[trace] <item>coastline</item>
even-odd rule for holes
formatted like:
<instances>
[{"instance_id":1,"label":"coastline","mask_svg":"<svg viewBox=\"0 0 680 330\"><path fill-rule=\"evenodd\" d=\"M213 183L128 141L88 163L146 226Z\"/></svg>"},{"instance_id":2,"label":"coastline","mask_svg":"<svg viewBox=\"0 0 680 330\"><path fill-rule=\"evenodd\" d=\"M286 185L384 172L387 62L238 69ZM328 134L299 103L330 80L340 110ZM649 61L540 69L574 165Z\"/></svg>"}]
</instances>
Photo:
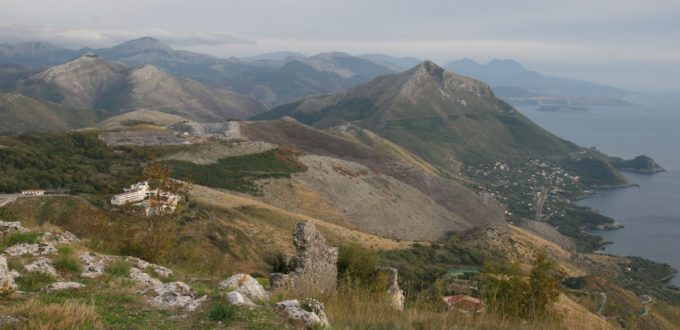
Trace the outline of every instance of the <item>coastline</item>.
<instances>
[{"instance_id":1,"label":"coastline","mask_svg":"<svg viewBox=\"0 0 680 330\"><path fill-rule=\"evenodd\" d=\"M630 183L621 185L601 186L592 187L582 195L574 199L575 202L593 198L599 192L636 187L640 187L640 184L636 183ZM678 276L679 270L669 264L672 270L672 273L657 280L667 287L673 289L680 289L675 285L670 282ZM593 228L587 231L592 235L603 237L598 235L599 232L610 231L626 228L622 225L618 227L618 220L614 218L614 222L611 227L599 228ZM612 241L603 241L603 242L599 249L592 252L598 254L615 256L627 258L627 256L623 255L613 254L608 251L607 246L616 244ZM653 172L630 171L619 169L619 171L635 174L644 175L653 175L667 171L665 169ZM652 258L642 257L638 255L637 257L642 258L657 263L668 263ZM593 210L598 212L600 210L590 207ZM632 254L628 256L636 256Z\"/></svg>"}]
</instances>

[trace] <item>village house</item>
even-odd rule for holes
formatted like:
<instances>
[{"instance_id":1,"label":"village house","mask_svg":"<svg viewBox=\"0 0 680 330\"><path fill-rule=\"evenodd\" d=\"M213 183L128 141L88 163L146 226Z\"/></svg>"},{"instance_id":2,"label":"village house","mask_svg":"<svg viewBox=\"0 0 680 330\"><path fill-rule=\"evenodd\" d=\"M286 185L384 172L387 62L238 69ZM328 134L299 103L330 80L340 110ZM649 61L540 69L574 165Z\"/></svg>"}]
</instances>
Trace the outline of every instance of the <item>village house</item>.
<instances>
[{"instance_id":1,"label":"village house","mask_svg":"<svg viewBox=\"0 0 680 330\"><path fill-rule=\"evenodd\" d=\"M460 312L464 314L468 314L479 313L483 311L485 307L483 302L479 299L466 295L457 295L453 296L446 296L442 298L444 302L448 305L450 310L454 310Z\"/></svg>"},{"instance_id":2,"label":"village house","mask_svg":"<svg viewBox=\"0 0 680 330\"><path fill-rule=\"evenodd\" d=\"M20 194L22 195L29 196L40 196L45 195L45 190L22 190Z\"/></svg>"}]
</instances>

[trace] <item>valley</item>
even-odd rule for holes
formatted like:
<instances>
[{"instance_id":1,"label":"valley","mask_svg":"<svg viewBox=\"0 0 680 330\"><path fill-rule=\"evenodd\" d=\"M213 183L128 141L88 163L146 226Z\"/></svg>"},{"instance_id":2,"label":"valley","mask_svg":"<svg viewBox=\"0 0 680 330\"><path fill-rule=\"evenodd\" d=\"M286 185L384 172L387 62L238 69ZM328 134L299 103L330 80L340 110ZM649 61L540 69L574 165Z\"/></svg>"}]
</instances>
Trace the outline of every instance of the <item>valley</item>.
<instances>
[{"instance_id":1,"label":"valley","mask_svg":"<svg viewBox=\"0 0 680 330\"><path fill-rule=\"evenodd\" d=\"M1 60L22 68L0 71L0 243L5 252L0 258L0 315L28 328L286 328L392 328L567 329L672 328L680 314L680 290L666 281L677 273L670 265L640 258L609 255L600 251L607 243L597 231L619 228L616 220L575 202L599 189L635 185L621 171L655 174L665 170L650 157L640 156L628 160L578 145L539 126L512 105L503 84L533 88L530 97L571 98L568 107L580 106L584 99L616 103L627 91L584 82L540 75L516 63L496 62L470 69L460 62L446 66L472 70L458 74L431 62L373 54L360 56L331 52L309 56L293 53L226 59L179 50L148 36L107 48L72 51L40 44L0 46ZM149 186L133 203L111 203L111 197L136 183ZM492 85L465 75L503 73L508 64L521 80L491 80ZM15 198L17 192L35 190L61 191L61 195ZM443 302L444 296L482 305L474 311ZM149 208L160 207L170 196L174 203L168 212L148 212ZM70 306L74 310L59 309L59 319L41 316L58 306ZM596 96L579 94L585 88L602 92ZM578 115L557 110L542 115ZM557 85L565 93L546 92ZM224 284L237 278L236 289ZM561 101L544 103L563 108Z\"/></svg>"}]
</instances>

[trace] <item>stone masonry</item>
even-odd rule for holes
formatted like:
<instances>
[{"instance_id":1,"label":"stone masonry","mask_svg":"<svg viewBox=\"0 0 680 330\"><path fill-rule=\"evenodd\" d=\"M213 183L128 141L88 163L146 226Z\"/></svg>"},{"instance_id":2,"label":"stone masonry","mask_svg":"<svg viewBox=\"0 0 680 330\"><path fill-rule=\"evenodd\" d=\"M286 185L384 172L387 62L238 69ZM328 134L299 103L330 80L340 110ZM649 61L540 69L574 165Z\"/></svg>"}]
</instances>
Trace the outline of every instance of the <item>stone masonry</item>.
<instances>
[{"instance_id":1,"label":"stone masonry","mask_svg":"<svg viewBox=\"0 0 680 330\"><path fill-rule=\"evenodd\" d=\"M276 273L270 274L270 281L272 290L292 290L299 293L309 294L326 293L330 292L336 289L337 283L337 270L338 248L327 246L324 238L312 222L305 221L297 224L293 234L293 241L297 251L297 268L292 272L288 274Z\"/></svg>"}]
</instances>

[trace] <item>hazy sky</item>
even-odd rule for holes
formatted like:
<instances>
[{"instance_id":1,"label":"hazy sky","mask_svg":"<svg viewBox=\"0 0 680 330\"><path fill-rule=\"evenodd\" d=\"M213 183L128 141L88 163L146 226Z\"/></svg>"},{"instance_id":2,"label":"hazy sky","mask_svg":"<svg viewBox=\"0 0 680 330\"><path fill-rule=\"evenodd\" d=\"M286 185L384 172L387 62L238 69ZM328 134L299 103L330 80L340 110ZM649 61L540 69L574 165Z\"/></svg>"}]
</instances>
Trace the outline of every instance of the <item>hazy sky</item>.
<instances>
[{"instance_id":1,"label":"hazy sky","mask_svg":"<svg viewBox=\"0 0 680 330\"><path fill-rule=\"evenodd\" d=\"M344 51L352 54L381 53L430 59L442 64L450 60L466 57L483 62L495 58L519 60L529 68L545 73L581 78L628 88L645 89L680 90L680 0L529 0L521 1L499 0L450 1L436 0L351 0L335 1L313 0L249 0L245 1L213 0L120 0L112 1L90 0L0 0L0 43L40 40L74 48L86 46L100 47L143 36L155 36L176 48L203 52L222 57L245 56L274 51L289 50L310 54L327 51Z\"/></svg>"}]
</instances>

